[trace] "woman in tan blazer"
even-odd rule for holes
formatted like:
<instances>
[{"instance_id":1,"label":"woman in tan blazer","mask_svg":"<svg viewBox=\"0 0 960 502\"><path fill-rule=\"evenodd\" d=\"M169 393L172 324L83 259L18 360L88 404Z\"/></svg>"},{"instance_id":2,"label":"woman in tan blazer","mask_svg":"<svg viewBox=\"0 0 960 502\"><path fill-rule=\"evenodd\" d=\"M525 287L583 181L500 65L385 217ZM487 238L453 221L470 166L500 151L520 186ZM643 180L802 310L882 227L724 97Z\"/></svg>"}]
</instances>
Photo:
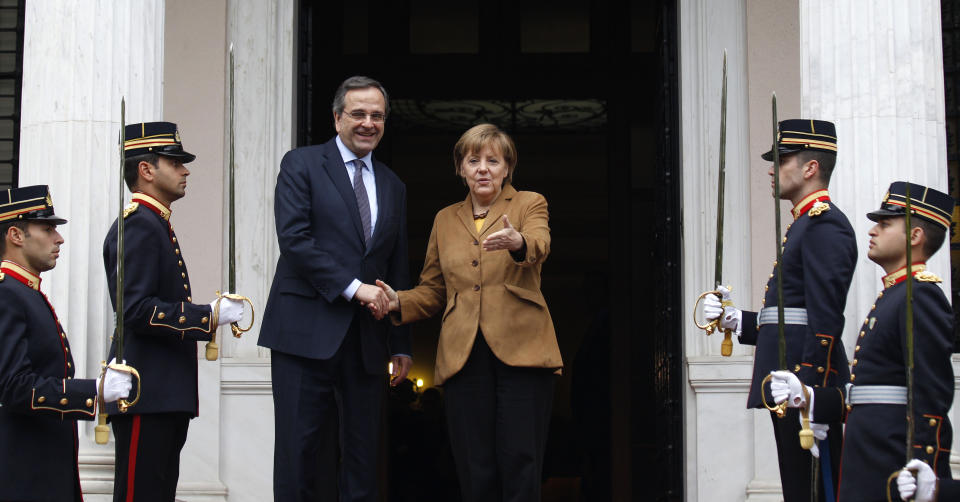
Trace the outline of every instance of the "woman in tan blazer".
<instances>
[{"instance_id":1,"label":"woman in tan blazer","mask_svg":"<svg viewBox=\"0 0 960 502\"><path fill-rule=\"evenodd\" d=\"M550 250L547 202L541 194L517 190L510 184L518 156L512 139L494 125L482 124L467 130L454 147L455 168L470 190L465 200L444 208L436 215L419 284L411 290L395 292L386 284L379 283L389 297L394 323L404 324L443 313L434 380L444 386L449 433L464 502L495 501L539 501L543 456L551 412L555 373L560 371L562 362L550 313L540 289L541 268Z\"/></svg>"}]
</instances>

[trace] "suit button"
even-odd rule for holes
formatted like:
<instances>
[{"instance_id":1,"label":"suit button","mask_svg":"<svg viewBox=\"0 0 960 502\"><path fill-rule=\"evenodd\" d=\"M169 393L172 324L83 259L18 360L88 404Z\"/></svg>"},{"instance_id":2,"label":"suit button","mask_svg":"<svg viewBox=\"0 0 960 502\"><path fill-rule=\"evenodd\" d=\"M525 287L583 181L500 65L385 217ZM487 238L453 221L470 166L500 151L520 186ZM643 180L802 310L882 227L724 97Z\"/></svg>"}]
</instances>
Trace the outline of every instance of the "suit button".
<instances>
[{"instance_id":1,"label":"suit button","mask_svg":"<svg viewBox=\"0 0 960 502\"><path fill-rule=\"evenodd\" d=\"M475 285L473 289L475 290L473 291L479 291L481 289L480 285Z\"/></svg>"},{"instance_id":2,"label":"suit button","mask_svg":"<svg viewBox=\"0 0 960 502\"><path fill-rule=\"evenodd\" d=\"M929 425L932 427L934 427L938 424L937 423L936 419L931 418L929 421Z\"/></svg>"},{"instance_id":3,"label":"suit button","mask_svg":"<svg viewBox=\"0 0 960 502\"><path fill-rule=\"evenodd\" d=\"M62 339L65 339L66 338L65 333L61 332L61 334L60 334Z\"/></svg>"},{"instance_id":4,"label":"suit button","mask_svg":"<svg viewBox=\"0 0 960 502\"><path fill-rule=\"evenodd\" d=\"M479 264L478 260L473 260L472 262L472 266L475 267L477 267Z\"/></svg>"},{"instance_id":5,"label":"suit button","mask_svg":"<svg viewBox=\"0 0 960 502\"><path fill-rule=\"evenodd\" d=\"M824 373L825 370L824 367L820 366L822 367L818 367L817 370L818 373Z\"/></svg>"},{"instance_id":6,"label":"suit button","mask_svg":"<svg viewBox=\"0 0 960 502\"><path fill-rule=\"evenodd\" d=\"M44 396L41 396L37 398L37 402L42 404L43 403L47 400L46 399Z\"/></svg>"},{"instance_id":7,"label":"suit button","mask_svg":"<svg viewBox=\"0 0 960 502\"><path fill-rule=\"evenodd\" d=\"M186 320L186 318L185 316L181 316L178 320L179 324L185 324Z\"/></svg>"},{"instance_id":8,"label":"suit button","mask_svg":"<svg viewBox=\"0 0 960 502\"><path fill-rule=\"evenodd\" d=\"M479 242L476 240L474 240L473 243L473 245L479 245Z\"/></svg>"},{"instance_id":9,"label":"suit button","mask_svg":"<svg viewBox=\"0 0 960 502\"><path fill-rule=\"evenodd\" d=\"M85 403L88 408L92 407L93 405L93 400L92 398L88 398Z\"/></svg>"},{"instance_id":10,"label":"suit button","mask_svg":"<svg viewBox=\"0 0 960 502\"><path fill-rule=\"evenodd\" d=\"M157 314L158 319L163 320L165 317L165 313L163 312L161 312Z\"/></svg>"},{"instance_id":11,"label":"suit button","mask_svg":"<svg viewBox=\"0 0 960 502\"><path fill-rule=\"evenodd\" d=\"M825 347L829 345L829 341L825 339L824 339L822 340L821 341L821 345Z\"/></svg>"},{"instance_id":12,"label":"suit button","mask_svg":"<svg viewBox=\"0 0 960 502\"><path fill-rule=\"evenodd\" d=\"M878 295L878 299L883 297L884 292L883 294L882 290Z\"/></svg>"},{"instance_id":13,"label":"suit button","mask_svg":"<svg viewBox=\"0 0 960 502\"><path fill-rule=\"evenodd\" d=\"M68 400L67 398L63 398L59 401L60 405L65 406L68 404Z\"/></svg>"},{"instance_id":14,"label":"suit button","mask_svg":"<svg viewBox=\"0 0 960 502\"><path fill-rule=\"evenodd\" d=\"M927 454L933 454L935 450L933 446L927 446L925 450Z\"/></svg>"},{"instance_id":15,"label":"suit button","mask_svg":"<svg viewBox=\"0 0 960 502\"><path fill-rule=\"evenodd\" d=\"M765 291L768 291L769 289L769 285L765 286Z\"/></svg>"}]
</instances>

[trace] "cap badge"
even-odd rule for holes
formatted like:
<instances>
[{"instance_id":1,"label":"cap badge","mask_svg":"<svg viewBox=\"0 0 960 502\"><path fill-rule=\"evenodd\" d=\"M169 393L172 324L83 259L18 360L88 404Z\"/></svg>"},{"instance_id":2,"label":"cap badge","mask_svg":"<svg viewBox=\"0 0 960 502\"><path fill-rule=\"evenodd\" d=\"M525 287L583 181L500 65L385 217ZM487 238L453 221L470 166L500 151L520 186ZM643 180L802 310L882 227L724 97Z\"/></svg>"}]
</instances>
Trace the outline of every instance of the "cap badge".
<instances>
[{"instance_id":1,"label":"cap badge","mask_svg":"<svg viewBox=\"0 0 960 502\"><path fill-rule=\"evenodd\" d=\"M181 142L181 138L178 128L175 132L174 137L175 141L179 143Z\"/></svg>"}]
</instances>

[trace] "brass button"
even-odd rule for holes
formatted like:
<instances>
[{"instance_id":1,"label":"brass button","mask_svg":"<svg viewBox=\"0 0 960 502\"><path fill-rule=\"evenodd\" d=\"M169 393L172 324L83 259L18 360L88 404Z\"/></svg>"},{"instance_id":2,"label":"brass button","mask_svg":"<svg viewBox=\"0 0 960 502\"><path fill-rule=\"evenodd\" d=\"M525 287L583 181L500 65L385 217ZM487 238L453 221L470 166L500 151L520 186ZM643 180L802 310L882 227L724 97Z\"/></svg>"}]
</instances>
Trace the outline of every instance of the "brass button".
<instances>
[{"instance_id":1,"label":"brass button","mask_svg":"<svg viewBox=\"0 0 960 502\"><path fill-rule=\"evenodd\" d=\"M175 236L172 238L172 242L176 243L177 242L177 238Z\"/></svg>"},{"instance_id":2,"label":"brass button","mask_svg":"<svg viewBox=\"0 0 960 502\"><path fill-rule=\"evenodd\" d=\"M62 339L66 339L66 337L65 333L61 332L60 336L61 336Z\"/></svg>"},{"instance_id":3,"label":"brass button","mask_svg":"<svg viewBox=\"0 0 960 502\"><path fill-rule=\"evenodd\" d=\"M157 318L161 320L165 318L165 314L164 312L160 312L159 314L158 312Z\"/></svg>"},{"instance_id":4,"label":"brass button","mask_svg":"<svg viewBox=\"0 0 960 502\"><path fill-rule=\"evenodd\" d=\"M769 285L765 286L765 291L768 291L769 289Z\"/></svg>"},{"instance_id":5,"label":"brass button","mask_svg":"<svg viewBox=\"0 0 960 502\"><path fill-rule=\"evenodd\" d=\"M177 249L176 247L175 252L178 255L180 255L180 251L178 247Z\"/></svg>"},{"instance_id":6,"label":"brass button","mask_svg":"<svg viewBox=\"0 0 960 502\"><path fill-rule=\"evenodd\" d=\"M817 372L820 373L824 373L825 370L824 367L821 366L817 368Z\"/></svg>"},{"instance_id":7,"label":"brass button","mask_svg":"<svg viewBox=\"0 0 960 502\"><path fill-rule=\"evenodd\" d=\"M184 324L186 322L186 318L185 316L181 316L178 320L178 321L180 324Z\"/></svg>"},{"instance_id":8,"label":"brass button","mask_svg":"<svg viewBox=\"0 0 960 502\"><path fill-rule=\"evenodd\" d=\"M855 348L855 352L858 352L861 348L860 344L859 346L858 344Z\"/></svg>"},{"instance_id":9,"label":"brass button","mask_svg":"<svg viewBox=\"0 0 960 502\"><path fill-rule=\"evenodd\" d=\"M846 405L846 410L849 411L847 412L852 411L852 405Z\"/></svg>"},{"instance_id":10,"label":"brass button","mask_svg":"<svg viewBox=\"0 0 960 502\"><path fill-rule=\"evenodd\" d=\"M72 368L72 363L68 362L67 363L67 368L70 369Z\"/></svg>"},{"instance_id":11,"label":"brass button","mask_svg":"<svg viewBox=\"0 0 960 502\"><path fill-rule=\"evenodd\" d=\"M850 379L851 383L853 381L855 381L855 375L853 374L851 374Z\"/></svg>"},{"instance_id":12,"label":"brass button","mask_svg":"<svg viewBox=\"0 0 960 502\"><path fill-rule=\"evenodd\" d=\"M794 372L799 372L801 369L801 365L797 364L794 369Z\"/></svg>"},{"instance_id":13,"label":"brass button","mask_svg":"<svg viewBox=\"0 0 960 502\"><path fill-rule=\"evenodd\" d=\"M770 279L771 277L771 280L774 276L774 275L772 272L769 276Z\"/></svg>"},{"instance_id":14,"label":"brass button","mask_svg":"<svg viewBox=\"0 0 960 502\"><path fill-rule=\"evenodd\" d=\"M185 290L189 290L189 286L187 284L183 284L185 285L183 286Z\"/></svg>"},{"instance_id":15,"label":"brass button","mask_svg":"<svg viewBox=\"0 0 960 502\"><path fill-rule=\"evenodd\" d=\"M472 266L475 267L477 267L479 264L478 260L473 260L472 262Z\"/></svg>"},{"instance_id":16,"label":"brass button","mask_svg":"<svg viewBox=\"0 0 960 502\"><path fill-rule=\"evenodd\" d=\"M787 238L785 235L782 239L782 243L786 244L785 243L787 242Z\"/></svg>"},{"instance_id":17,"label":"brass button","mask_svg":"<svg viewBox=\"0 0 960 502\"><path fill-rule=\"evenodd\" d=\"M774 267L777 266L778 262L779 261L775 260L774 259L773 264Z\"/></svg>"},{"instance_id":18,"label":"brass button","mask_svg":"<svg viewBox=\"0 0 960 502\"><path fill-rule=\"evenodd\" d=\"M183 266L183 261L181 260L178 261L178 266L182 266L181 267Z\"/></svg>"},{"instance_id":19,"label":"brass button","mask_svg":"<svg viewBox=\"0 0 960 502\"><path fill-rule=\"evenodd\" d=\"M70 352L69 347L64 347L64 349L65 353L69 353Z\"/></svg>"},{"instance_id":20,"label":"brass button","mask_svg":"<svg viewBox=\"0 0 960 502\"><path fill-rule=\"evenodd\" d=\"M856 366L858 363L858 359L856 358L854 358L852 362L852 366Z\"/></svg>"},{"instance_id":21,"label":"brass button","mask_svg":"<svg viewBox=\"0 0 960 502\"><path fill-rule=\"evenodd\" d=\"M181 275L182 278L185 278L186 276L185 272L182 272Z\"/></svg>"},{"instance_id":22,"label":"brass button","mask_svg":"<svg viewBox=\"0 0 960 502\"><path fill-rule=\"evenodd\" d=\"M188 296L187 299L188 302L192 302L192 297L190 296Z\"/></svg>"},{"instance_id":23,"label":"brass button","mask_svg":"<svg viewBox=\"0 0 960 502\"><path fill-rule=\"evenodd\" d=\"M208 317L204 317L201 319L201 323L204 324L208 322Z\"/></svg>"},{"instance_id":24,"label":"brass button","mask_svg":"<svg viewBox=\"0 0 960 502\"><path fill-rule=\"evenodd\" d=\"M883 297L884 292L883 294L882 290L878 295L878 299Z\"/></svg>"},{"instance_id":25,"label":"brass button","mask_svg":"<svg viewBox=\"0 0 960 502\"><path fill-rule=\"evenodd\" d=\"M874 310L876 308L876 304L874 304L871 306L871 310Z\"/></svg>"},{"instance_id":26,"label":"brass button","mask_svg":"<svg viewBox=\"0 0 960 502\"><path fill-rule=\"evenodd\" d=\"M933 454L935 450L933 446L927 446L925 450L927 454Z\"/></svg>"},{"instance_id":27,"label":"brass button","mask_svg":"<svg viewBox=\"0 0 960 502\"><path fill-rule=\"evenodd\" d=\"M865 331L862 330L859 334L860 337L863 337L865 335Z\"/></svg>"},{"instance_id":28,"label":"brass button","mask_svg":"<svg viewBox=\"0 0 960 502\"><path fill-rule=\"evenodd\" d=\"M929 421L929 425L932 427L934 427L938 424L937 423L936 419L931 418Z\"/></svg>"},{"instance_id":29,"label":"brass button","mask_svg":"<svg viewBox=\"0 0 960 502\"><path fill-rule=\"evenodd\" d=\"M821 345L825 347L829 345L829 341L825 339L824 339L822 340L821 341Z\"/></svg>"},{"instance_id":30,"label":"brass button","mask_svg":"<svg viewBox=\"0 0 960 502\"><path fill-rule=\"evenodd\" d=\"M44 403L46 400L45 396L41 396L37 398L37 402L40 403Z\"/></svg>"},{"instance_id":31,"label":"brass button","mask_svg":"<svg viewBox=\"0 0 960 502\"><path fill-rule=\"evenodd\" d=\"M88 398L85 403L88 408L93 406L93 400L92 398Z\"/></svg>"},{"instance_id":32,"label":"brass button","mask_svg":"<svg viewBox=\"0 0 960 502\"><path fill-rule=\"evenodd\" d=\"M473 291L479 291L481 287L479 286L481 285L475 285L473 289L475 290Z\"/></svg>"},{"instance_id":33,"label":"brass button","mask_svg":"<svg viewBox=\"0 0 960 502\"><path fill-rule=\"evenodd\" d=\"M65 406L68 404L68 400L67 398L63 398L59 401L60 405Z\"/></svg>"}]
</instances>

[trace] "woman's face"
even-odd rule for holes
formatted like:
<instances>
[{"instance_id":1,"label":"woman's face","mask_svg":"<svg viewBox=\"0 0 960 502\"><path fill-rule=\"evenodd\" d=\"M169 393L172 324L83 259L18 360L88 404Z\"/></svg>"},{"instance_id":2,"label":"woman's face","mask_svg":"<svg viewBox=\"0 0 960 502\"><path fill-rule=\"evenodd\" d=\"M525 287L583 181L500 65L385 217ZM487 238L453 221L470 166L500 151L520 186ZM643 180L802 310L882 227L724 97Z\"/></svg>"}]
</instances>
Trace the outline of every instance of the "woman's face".
<instances>
[{"instance_id":1,"label":"woman's face","mask_svg":"<svg viewBox=\"0 0 960 502\"><path fill-rule=\"evenodd\" d=\"M496 149L488 145L483 147L480 152L472 152L465 157L461 166L461 174L464 178L472 194L476 200L486 203L492 202L499 194L502 188L503 182L508 173L508 167L501 153Z\"/></svg>"}]
</instances>

